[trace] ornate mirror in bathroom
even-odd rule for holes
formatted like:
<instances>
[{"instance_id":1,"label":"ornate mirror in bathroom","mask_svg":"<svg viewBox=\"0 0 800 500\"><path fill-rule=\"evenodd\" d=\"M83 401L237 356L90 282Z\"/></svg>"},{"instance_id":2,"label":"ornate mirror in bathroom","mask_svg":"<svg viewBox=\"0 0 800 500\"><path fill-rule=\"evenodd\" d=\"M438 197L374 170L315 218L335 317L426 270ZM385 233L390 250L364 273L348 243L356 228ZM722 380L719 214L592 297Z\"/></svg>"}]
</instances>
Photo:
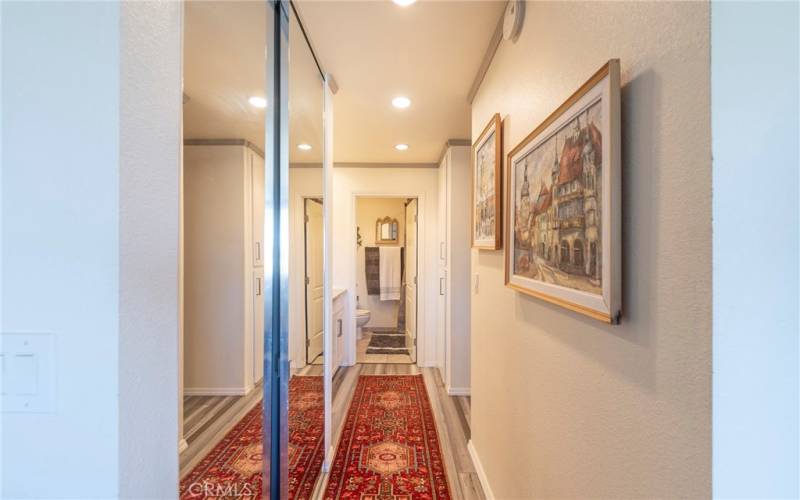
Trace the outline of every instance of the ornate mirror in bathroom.
<instances>
[{"instance_id":1,"label":"ornate mirror in bathroom","mask_svg":"<svg viewBox=\"0 0 800 500\"><path fill-rule=\"evenodd\" d=\"M398 244L398 228L399 224L396 218L387 217L379 218L376 223L376 233L375 242L379 245L394 245Z\"/></svg>"}]
</instances>

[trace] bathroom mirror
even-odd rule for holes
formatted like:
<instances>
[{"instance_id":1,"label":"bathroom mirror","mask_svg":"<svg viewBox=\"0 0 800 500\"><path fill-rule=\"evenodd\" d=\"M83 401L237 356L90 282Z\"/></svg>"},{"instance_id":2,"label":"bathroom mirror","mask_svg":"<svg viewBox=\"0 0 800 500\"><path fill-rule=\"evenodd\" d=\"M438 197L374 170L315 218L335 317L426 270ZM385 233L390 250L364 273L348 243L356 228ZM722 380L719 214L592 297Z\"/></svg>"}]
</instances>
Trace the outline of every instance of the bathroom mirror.
<instances>
[{"instance_id":1,"label":"bathroom mirror","mask_svg":"<svg viewBox=\"0 0 800 500\"><path fill-rule=\"evenodd\" d=\"M396 218L387 217L379 218L376 223L376 239L375 237L376 244L398 244L398 228L399 224Z\"/></svg>"}]
</instances>

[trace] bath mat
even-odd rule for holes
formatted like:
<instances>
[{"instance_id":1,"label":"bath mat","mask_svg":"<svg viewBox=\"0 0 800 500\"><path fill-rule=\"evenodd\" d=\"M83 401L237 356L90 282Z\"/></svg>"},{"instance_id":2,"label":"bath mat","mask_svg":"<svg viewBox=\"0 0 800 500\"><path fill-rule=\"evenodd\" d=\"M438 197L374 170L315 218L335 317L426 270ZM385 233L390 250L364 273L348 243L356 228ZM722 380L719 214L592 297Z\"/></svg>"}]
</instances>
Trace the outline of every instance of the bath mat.
<instances>
[{"instance_id":1,"label":"bath mat","mask_svg":"<svg viewBox=\"0 0 800 500\"><path fill-rule=\"evenodd\" d=\"M180 483L180 499L230 498L261 499L262 465L263 417L262 404L258 403ZM320 472L323 459L323 421L324 417L323 378L318 376L293 376L289 383L289 444L288 457L289 475L288 498L293 500L310 499Z\"/></svg>"},{"instance_id":2,"label":"bath mat","mask_svg":"<svg viewBox=\"0 0 800 500\"><path fill-rule=\"evenodd\" d=\"M366 352L368 354L409 354L406 344L406 335L397 331L389 333L372 333Z\"/></svg>"},{"instance_id":3,"label":"bath mat","mask_svg":"<svg viewBox=\"0 0 800 500\"><path fill-rule=\"evenodd\" d=\"M328 500L361 499L451 500L447 477L431 405L421 375L389 376L385 375L369 376L361 375L358 380L332 466L324 498Z\"/></svg>"}]
</instances>

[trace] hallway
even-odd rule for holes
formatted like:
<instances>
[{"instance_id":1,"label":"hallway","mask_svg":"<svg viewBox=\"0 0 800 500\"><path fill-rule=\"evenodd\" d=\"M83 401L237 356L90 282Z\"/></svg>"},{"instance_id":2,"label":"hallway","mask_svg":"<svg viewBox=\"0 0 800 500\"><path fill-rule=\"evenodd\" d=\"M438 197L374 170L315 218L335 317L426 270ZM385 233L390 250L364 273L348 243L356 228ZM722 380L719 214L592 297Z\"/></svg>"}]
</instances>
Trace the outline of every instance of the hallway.
<instances>
[{"instance_id":1,"label":"hallway","mask_svg":"<svg viewBox=\"0 0 800 500\"><path fill-rule=\"evenodd\" d=\"M800 0L762 1L298 0L45 2L0 0L1 232L0 362L2 379L0 497L34 499L460 500L800 498Z\"/></svg>"}]
</instances>

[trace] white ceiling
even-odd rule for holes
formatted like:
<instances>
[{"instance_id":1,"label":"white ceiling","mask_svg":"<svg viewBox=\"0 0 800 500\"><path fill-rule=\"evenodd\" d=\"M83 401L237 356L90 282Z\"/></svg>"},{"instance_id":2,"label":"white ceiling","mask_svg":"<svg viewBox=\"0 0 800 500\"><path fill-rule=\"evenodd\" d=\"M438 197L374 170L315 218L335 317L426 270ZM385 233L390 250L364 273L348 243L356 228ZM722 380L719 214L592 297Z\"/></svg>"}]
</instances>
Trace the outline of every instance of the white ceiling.
<instances>
[{"instance_id":1,"label":"white ceiling","mask_svg":"<svg viewBox=\"0 0 800 500\"><path fill-rule=\"evenodd\" d=\"M321 1L301 0L296 4L325 70L333 74L340 88L334 100L334 153L336 162L402 163L413 162L436 162L446 139L470 138L470 107L466 97L505 4L500 1L448 1L421 0L407 8L400 7L389 1ZM184 89L190 100L184 105L184 136L191 139L246 139L264 149L264 112L249 105L249 96L264 95L265 70L264 65L266 1L192 1L185 4ZM294 19L290 28L290 162L321 162L322 92L316 66ZM402 111L392 107L390 100L400 94L412 99L411 107ZM295 148L301 141L313 145L306 153ZM411 147L405 152L396 151L393 145L403 142Z\"/></svg>"},{"instance_id":2,"label":"white ceiling","mask_svg":"<svg viewBox=\"0 0 800 500\"><path fill-rule=\"evenodd\" d=\"M407 7L401 7L388 0L374 1L323 1L297 0L297 7L325 70L333 74L340 88L334 100L334 156L336 162L437 162L446 139L470 138L470 107L466 97L506 3L499 1L420 1ZM410 108L400 111L391 106L391 98L403 94L413 100ZM411 147L405 152L395 151L396 143L406 143Z\"/></svg>"}]
</instances>

